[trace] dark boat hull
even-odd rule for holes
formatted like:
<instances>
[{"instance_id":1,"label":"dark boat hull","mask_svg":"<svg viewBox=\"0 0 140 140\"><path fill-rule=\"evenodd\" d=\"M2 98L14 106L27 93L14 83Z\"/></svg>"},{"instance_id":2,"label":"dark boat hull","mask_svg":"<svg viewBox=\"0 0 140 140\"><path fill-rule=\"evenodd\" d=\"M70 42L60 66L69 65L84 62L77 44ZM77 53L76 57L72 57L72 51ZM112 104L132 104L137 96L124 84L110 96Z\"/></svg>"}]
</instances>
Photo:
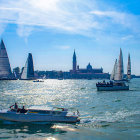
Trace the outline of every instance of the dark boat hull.
<instances>
[{"instance_id":1,"label":"dark boat hull","mask_svg":"<svg viewBox=\"0 0 140 140\"><path fill-rule=\"evenodd\" d=\"M97 89L97 91L118 91L129 90L129 86L109 86L111 87L107 86L109 87L105 86L107 87L103 86L98 86Z\"/></svg>"}]
</instances>

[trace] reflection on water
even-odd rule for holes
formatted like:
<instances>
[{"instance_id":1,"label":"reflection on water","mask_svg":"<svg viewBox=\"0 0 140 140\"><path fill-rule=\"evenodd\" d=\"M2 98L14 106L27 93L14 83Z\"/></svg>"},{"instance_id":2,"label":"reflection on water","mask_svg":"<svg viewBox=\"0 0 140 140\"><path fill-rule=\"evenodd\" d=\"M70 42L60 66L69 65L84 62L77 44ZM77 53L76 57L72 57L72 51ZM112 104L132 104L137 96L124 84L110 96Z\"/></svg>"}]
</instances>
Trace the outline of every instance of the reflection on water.
<instances>
[{"instance_id":1,"label":"reflection on water","mask_svg":"<svg viewBox=\"0 0 140 140\"><path fill-rule=\"evenodd\" d=\"M133 79L130 84L130 91L104 92L96 92L96 80L45 80L44 82L40 82L36 83L31 81L19 81L21 80L13 81L0 81L0 109L7 108L16 102L18 103L19 107L26 106L27 108L32 106L33 107L43 108L50 107L64 107L70 109L72 112L78 109L80 113L81 122L78 124L56 124L52 125L40 124L25 124L11 123L0 121L0 139L42 139L46 140L67 139L92 139L107 139L127 139L128 137L136 140L140 138L140 123L140 113L139 109L140 103L140 79Z\"/></svg>"},{"instance_id":2,"label":"reflection on water","mask_svg":"<svg viewBox=\"0 0 140 140\"><path fill-rule=\"evenodd\" d=\"M10 138L16 137L20 138L24 137L25 138L29 136L30 134L42 137L46 137L57 134L61 134L59 135L66 133L66 131L69 129L70 130L68 126L66 130L62 127L64 126L55 126L51 125L47 124L49 125L37 124L39 125L35 124L19 123L12 123L7 124L7 122L0 122L0 138L3 139L12 137ZM64 127L66 127L65 125Z\"/></svg>"}]
</instances>

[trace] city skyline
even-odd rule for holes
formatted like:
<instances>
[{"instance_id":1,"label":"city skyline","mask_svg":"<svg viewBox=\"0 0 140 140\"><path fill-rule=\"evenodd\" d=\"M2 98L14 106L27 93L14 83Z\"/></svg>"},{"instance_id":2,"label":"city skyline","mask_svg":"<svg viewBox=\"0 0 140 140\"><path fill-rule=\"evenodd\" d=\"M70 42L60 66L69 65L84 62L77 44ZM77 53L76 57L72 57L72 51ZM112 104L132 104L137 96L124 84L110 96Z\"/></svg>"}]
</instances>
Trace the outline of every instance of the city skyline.
<instances>
[{"instance_id":1,"label":"city skyline","mask_svg":"<svg viewBox=\"0 0 140 140\"><path fill-rule=\"evenodd\" d=\"M24 0L16 2L15 0L8 0L5 2L4 0L0 0L0 12L2 13L0 16L0 37L3 38L6 47L10 62L12 68L19 66L20 68L24 66L28 53L32 53L34 61L35 70L58 70L69 71L72 67L72 57L74 49L75 49L77 57L77 61L81 68L85 68L90 61L93 68L98 68L103 67L104 71L111 73L116 58L118 58L120 48L122 48L123 55L124 61L124 71L126 74L128 53L130 53L132 64L132 74L140 75L139 68L140 54L139 56L140 48L140 40L139 42L140 34L140 5L139 7L140 2L137 0L134 3L130 0L126 0L124 3L120 0L114 0L112 3L108 0L101 0L100 2L96 0L87 0L86 2L81 0L76 1L72 0L71 1L67 0L41 0L39 4L34 0L29 1Z\"/></svg>"}]
</instances>

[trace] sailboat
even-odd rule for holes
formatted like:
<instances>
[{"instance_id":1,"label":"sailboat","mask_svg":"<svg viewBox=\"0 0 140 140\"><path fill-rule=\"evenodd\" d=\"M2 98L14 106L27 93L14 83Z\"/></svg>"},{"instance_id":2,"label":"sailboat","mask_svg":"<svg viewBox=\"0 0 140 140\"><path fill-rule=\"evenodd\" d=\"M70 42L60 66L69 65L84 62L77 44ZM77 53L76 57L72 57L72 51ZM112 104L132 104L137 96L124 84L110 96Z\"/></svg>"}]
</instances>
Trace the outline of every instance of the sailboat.
<instances>
[{"instance_id":1,"label":"sailboat","mask_svg":"<svg viewBox=\"0 0 140 140\"><path fill-rule=\"evenodd\" d=\"M124 73L123 64L123 58L122 51L120 48L120 53L117 67L117 71L115 77L114 81L115 80L118 81L122 81L124 77Z\"/></svg>"},{"instance_id":2,"label":"sailboat","mask_svg":"<svg viewBox=\"0 0 140 140\"><path fill-rule=\"evenodd\" d=\"M117 60L116 58L113 70L110 77L110 80L115 80L115 77L117 69Z\"/></svg>"},{"instance_id":3,"label":"sailboat","mask_svg":"<svg viewBox=\"0 0 140 140\"><path fill-rule=\"evenodd\" d=\"M124 76L123 62L123 58L122 51L120 48L120 53L118 62L118 64L116 59L115 63L111 76L111 80L114 80L106 83L104 80L102 83L99 83L99 81L96 85L98 91L112 91L125 90L129 90L129 86L127 85L126 84L124 80L123 82Z\"/></svg>"},{"instance_id":4,"label":"sailboat","mask_svg":"<svg viewBox=\"0 0 140 140\"><path fill-rule=\"evenodd\" d=\"M11 70L11 68L8 56L5 45L3 40L1 40L0 47L0 80L15 80L15 78L12 73Z\"/></svg>"},{"instance_id":5,"label":"sailboat","mask_svg":"<svg viewBox=\"0 0 140 140\"><path fill-rule=\"evenodd\" d=\"M128 54L128 58L127 71L127 80L130 81L131 79L131 63L130 54Z\"/></svg>"},{"instance_id":6,"label":"sailboat","mask_svg":"<svg viewBox=\"0 0 140 140\"><path fill-rule=\"evenodd\" d=\"M34 75L34 71L33 60L31 52L30 54L29 52L27 60L25 64L25 68L24 66L21 77L21 80L31 80L35 79Z\"/></svg>"}]
</instances>

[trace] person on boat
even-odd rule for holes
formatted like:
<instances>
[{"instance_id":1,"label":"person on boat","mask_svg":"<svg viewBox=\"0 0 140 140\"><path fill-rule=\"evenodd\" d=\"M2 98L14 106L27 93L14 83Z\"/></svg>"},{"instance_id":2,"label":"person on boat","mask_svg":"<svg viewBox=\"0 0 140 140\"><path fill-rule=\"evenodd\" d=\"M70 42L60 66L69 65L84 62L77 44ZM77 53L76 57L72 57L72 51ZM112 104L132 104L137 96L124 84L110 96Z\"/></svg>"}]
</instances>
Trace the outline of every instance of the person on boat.
<instances>
[{"instance_id":1,"label":"person on boat","mask_svg":"<svg viewBox=\"0 0 140 140\"><path fill-rule=\"evenodd\" d=\"M18 106L16 102L15 104L9 107L12 108L14 106L14 109L17 110L18 110Z\"/></svg>"},{"instance_id":2,"label":"person on boat","mask_svg":"<svg viewBox=\"0 0 140 140\"><path fill-rule=\"evenodd\" d=\"M105 80L103 80L103 84L106 84Z\"/></svg>"},{"instance_id":3,"label":"person on boat","mask_svg":"<svg viewBox=\"0 0 140 140\"><path fill-rule=\"evenodd\" d=\"M24 106L23 106L21 110L20 109L20 113L26 113L27 111Z\"/></svg>"}]
</instances>

